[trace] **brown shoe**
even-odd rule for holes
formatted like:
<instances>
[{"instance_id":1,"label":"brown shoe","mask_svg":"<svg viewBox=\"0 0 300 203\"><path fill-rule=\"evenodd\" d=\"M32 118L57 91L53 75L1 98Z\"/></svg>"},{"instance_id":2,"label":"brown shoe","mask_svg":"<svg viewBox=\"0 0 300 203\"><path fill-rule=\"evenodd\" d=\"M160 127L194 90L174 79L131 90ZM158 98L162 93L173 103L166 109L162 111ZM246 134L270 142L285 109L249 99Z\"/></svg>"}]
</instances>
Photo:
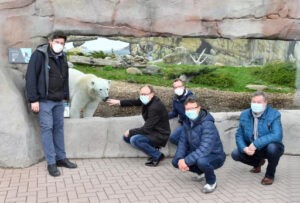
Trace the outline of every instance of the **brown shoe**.
<instances>
[{"instance_id":1,"label":"brown shoe","mask_svg":"<svg viewBox=\"0 0 300 203\"><path fill-rule=\"evenodd\" d=\"M261 182L262 185L272 185L274 180L270 178L264 177Z\"/></svg>"},{"instance_id":2,"label":"brown shoe","mask_svg":"<svg viewBox=\"0 0 300 203\"><path fill-rule=\"evenodd\" d=\"M266 160L262 159L261 160L258 166L257 167L253 167L250 171L252 173L260 173L261 171L261 166L264 165L265 161Z\"/></svg>"}]
</instances>

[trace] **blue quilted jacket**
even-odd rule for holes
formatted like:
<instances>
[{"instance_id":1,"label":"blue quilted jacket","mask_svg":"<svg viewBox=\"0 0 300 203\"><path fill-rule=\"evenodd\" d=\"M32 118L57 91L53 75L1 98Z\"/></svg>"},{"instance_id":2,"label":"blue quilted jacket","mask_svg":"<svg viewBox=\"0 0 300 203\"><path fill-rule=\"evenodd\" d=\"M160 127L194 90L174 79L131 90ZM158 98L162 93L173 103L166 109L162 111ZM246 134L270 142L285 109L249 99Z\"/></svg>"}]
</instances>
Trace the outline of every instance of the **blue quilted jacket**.
<instances>
[{"instance_id":1,"label":"blue quilted jacket","mask_svg":"<svg viewBox=\"0 0 300 203\"><path fill-rule=\"evenodd\" d=\"M269 106L268 106L263 114L260 118L258 124L258 138L254 140L253 131L254 119L250 108L243 111L240 116L240 122L236 134L236 143L238 148L240 152L243 152L243 149L248 146L253 142L253 143L257 149L260 149L272 142L281 143L282 145L282 137L283 137L281 121L281 114L276 110Z\"/></svg>"},{"instance_id":2,"label":"blue quilted jacket","mask_svg":"<svg viewBox=\"0 0 300 203\"><path fill-rule=\"evenodd\" d=\"M189 166L196 164L198 158L208 156L212 154L225 158L225 154L224 152L222 143L220 139L218 131L214 123L214 118L206 110L202 109L201 110L198 117L194 122L188 119L183 123L184 129L181 135L175 155L174 159L177 164L178 160L184 158L185 162Z\"/></svg>"}]
</instances>

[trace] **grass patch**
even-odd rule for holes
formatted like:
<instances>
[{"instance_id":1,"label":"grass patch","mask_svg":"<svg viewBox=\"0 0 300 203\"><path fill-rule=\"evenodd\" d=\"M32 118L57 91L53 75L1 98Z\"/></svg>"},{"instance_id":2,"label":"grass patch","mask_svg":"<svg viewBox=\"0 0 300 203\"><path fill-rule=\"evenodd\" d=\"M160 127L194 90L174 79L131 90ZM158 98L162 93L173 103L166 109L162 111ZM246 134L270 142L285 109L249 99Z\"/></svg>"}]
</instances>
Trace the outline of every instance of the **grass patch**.
<instances>
[{"instance_id":1,"label":"grass patch","mask_svg":"<svg viewBox=\"0 0 300 203\"><path fill-rule=\"evenodd\" d=\"M134 83L141 84L149 84L159 86L171 86L173 81L172 79L165 79L161 76L157 75L153 76L147 75L133 75L126 73L126 69L120 68L115 68L108 66L103 67L99 67L83 65L76 64L74 68L85 73L89 73L94 74L99 77L111 80L116 80Z\"/></svg>"},{"instance_id":2,"label":"grass patch","mask_svg":"<svg viewBox=\"0 0 300 203\"><path fill-rule=\"evenodd\" d=\"M265 67L251 67L247 68L243 67L230 67L232 66L219 67L203 65L204 66L182 65L168 65L161 63L155 65L161 67L160 75L132 75L127 73L125 68L114 68L109 66L99 67L75 64L75 68L85 73L91 73L96 75L99 77L112 80L117 80L140 84L149 84L157 86L166 86L171 87L174 79L183 74L190 76L194 76L192 80L185 85L190 88L193 87L207 88L219 90L223 90L237 92L250 92L254 91L245 87L249 84L265 85L269 88L264 91L268 92L291 93L295 91L293 84L295 80L295 71L291 66L284 63L280 65L275 65L275 70L279 69L280 71L275 72L270 63ZM275 80L270 80L267 78L279 78L280 81L286 81L279 84ZM282 74L282 66L286 74ZM276 76L272 77L276 72Z\"/></svg>"}]
</instances>

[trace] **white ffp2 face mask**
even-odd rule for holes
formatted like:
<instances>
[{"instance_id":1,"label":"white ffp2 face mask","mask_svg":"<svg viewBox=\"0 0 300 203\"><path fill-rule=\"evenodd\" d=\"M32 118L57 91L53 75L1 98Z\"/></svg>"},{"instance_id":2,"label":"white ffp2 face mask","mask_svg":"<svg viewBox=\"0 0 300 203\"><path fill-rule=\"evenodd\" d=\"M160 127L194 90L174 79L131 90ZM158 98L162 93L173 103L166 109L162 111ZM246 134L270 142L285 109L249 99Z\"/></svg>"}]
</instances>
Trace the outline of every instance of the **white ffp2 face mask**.
<instances>
[{"instance_id":1,"label":"white ffp2 face mask","mask_svg":"<svg viewBox=\"0 0 300 203\"><path fill-rule=\"evenodd\" d=\"M178 96L179 96L183 95L184 91L184 88L176 88L174 91L174 93Z\"/></svg>"},{"instance_id":2,"label":"white ffp2 face mask","mask_svg":"<svg viewBox=\"0 0 300 203\"><path fill-rule=\"evenodd\" d=\"M63 51L64 47L63 45L54 43L52 44L52 48L55 53L59 53Z\"/></svg>"}]
</instances>

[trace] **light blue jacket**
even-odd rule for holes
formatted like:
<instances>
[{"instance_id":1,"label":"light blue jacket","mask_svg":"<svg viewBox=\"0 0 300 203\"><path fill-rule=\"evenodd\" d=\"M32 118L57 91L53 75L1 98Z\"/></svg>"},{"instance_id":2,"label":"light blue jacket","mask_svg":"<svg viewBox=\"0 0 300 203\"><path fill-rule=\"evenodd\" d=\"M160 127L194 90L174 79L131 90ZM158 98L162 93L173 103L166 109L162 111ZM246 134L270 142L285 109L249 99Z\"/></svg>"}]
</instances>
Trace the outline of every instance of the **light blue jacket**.
<instances>
[{"instance_id":1,"label":"light blue jacket","mask_svg":"<svg viewBox=\"0 0 300 203\"><path fill-rule=\"evenodd\" d=\"M254 140L253 132L254 124L254 118L252 114L252 110L250 108L243 111L240 116L240 122L236 134L236 143L238 148L240 152L243 152L243 149L248 146L253 142L254 146L258 149L261 149L270 143L274 142L277 143L281 143L283 146L282 139L283 135L282 131L281 118L281 114L276 110L269 106L268 105L263 115L259 118L258 127L258 138Z\"/></svg>"}]
</instances>

